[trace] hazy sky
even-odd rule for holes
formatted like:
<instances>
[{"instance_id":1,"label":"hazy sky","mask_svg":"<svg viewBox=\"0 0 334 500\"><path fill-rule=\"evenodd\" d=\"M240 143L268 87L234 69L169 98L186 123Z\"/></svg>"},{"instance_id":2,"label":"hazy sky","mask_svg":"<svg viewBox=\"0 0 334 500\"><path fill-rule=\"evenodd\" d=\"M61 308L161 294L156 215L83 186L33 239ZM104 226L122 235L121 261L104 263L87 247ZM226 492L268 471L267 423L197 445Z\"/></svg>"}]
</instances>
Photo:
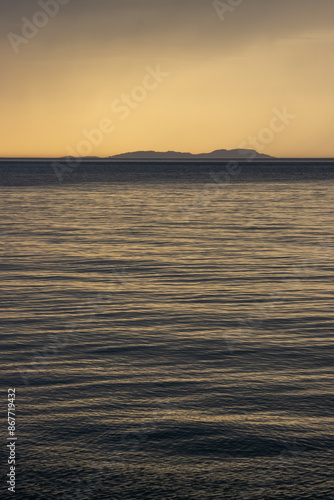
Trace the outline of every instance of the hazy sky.
<instances>
[{"instance_id":1,"label":"hazy sky","mask_svg":"<svg viewBox=\"0 0 334 500\"><path fill-rule=\"evenodd\" d=\"M334 0L229 0L223 1L189 0L11 0L0 2L1 107L0 156L57 156L74 153L104 156L135 150L176 150L196 153L225 148L254 147L264 153L280 156L303 156L334 157L334 143L332 136L334 125Z\"/></svg>"}]
</instances>

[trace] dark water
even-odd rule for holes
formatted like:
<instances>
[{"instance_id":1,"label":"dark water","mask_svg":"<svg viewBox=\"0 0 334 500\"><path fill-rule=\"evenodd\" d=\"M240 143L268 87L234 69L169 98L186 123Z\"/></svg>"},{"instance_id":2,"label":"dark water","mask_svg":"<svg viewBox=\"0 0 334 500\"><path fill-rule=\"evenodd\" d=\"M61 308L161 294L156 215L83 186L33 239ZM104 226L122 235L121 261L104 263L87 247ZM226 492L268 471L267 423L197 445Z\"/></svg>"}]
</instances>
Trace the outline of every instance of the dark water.
<instances>
[{"instance_id":1,"label":"dark water","mask_svg":"<svg viewBox=\"0 0 334 500\"><path fill-rule=\"evenodd\" d=\"M333 498L333 290L333 181L308 182L242 183L208 189L204 184L158 183L86 184L1 188L1 257L3 276L1 303L1 356L2 406L5 413L8 386L17 388L17 499L35 499L328 499ZM7 498L5 479L7 473L6 422L2 419L1 498Z\"/></svg>"}]
</instances>

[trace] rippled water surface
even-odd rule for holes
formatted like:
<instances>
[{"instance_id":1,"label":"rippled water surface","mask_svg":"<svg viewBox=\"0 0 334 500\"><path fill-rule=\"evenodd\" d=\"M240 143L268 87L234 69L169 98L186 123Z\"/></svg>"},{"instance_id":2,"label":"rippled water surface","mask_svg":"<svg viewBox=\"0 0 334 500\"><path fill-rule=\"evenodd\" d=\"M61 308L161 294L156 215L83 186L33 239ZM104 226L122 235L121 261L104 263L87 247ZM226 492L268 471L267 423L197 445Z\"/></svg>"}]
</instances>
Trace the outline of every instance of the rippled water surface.
<instances>
[{"instance_id":1,"label":"rippled water surface","mask_svg":"<svg viewBox=\"0 0 334 500\"><path fill-rule=\"evenodd\" d=\"M5 410L8 386L17 388L17 499L28 499L278 499L333 499L333 309L333 182L258 183L253 182L210 188L203 184L91 184L1 188L1 261L3 284L1 295L1 378L5 396L2 405ZM1 461L2 479L8 473L6 450ZM1 490L6 498L5 478Z\"/></svg>"}]
</instances>

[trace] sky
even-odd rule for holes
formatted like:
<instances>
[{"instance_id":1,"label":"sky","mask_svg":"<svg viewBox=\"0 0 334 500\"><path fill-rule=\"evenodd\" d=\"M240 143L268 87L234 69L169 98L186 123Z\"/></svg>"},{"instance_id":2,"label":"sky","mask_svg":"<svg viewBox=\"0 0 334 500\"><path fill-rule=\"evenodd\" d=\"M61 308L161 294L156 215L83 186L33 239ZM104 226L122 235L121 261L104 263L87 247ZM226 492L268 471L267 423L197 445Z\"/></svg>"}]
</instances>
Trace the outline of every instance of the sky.
<instances>
[{"instance_id":1,"label":"sky","mask_svg":"<svg viewBox=\"0 0 334 500\"><path fill-rule=\"evenodd\" d=\"M252 148L266 154L281 157L334 157L334 143L332 136L334 125L334 0L38 0L12 0L0 2L0 53L2 70L0 81L0 156L28 157L83 156L107 156L135 150L177 151L200 153L221 149Z\"/></svg>"}]
</instances>

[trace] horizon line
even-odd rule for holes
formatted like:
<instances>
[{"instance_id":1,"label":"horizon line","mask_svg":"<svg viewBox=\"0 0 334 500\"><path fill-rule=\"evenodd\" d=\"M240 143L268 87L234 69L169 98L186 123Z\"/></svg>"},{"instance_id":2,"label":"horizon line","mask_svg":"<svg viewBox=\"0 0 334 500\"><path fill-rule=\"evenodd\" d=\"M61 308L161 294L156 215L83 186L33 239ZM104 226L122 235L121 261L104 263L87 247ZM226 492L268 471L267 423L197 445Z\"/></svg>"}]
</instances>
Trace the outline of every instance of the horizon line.
<instances>
[{"instance_id":1,"label":"horizon line","mask_svg":"<svg viewBox=\"0 0 334 500\"><path fill-rule=\"evenodd\" d=\"M159 161L159 158L147 158L141 157L137 159L135 158L121 158L119 157L130 153L122 153L116 155L103 157L95 156L24 156L0 156L0 161L3 160L65 160L68 158L74 158L80 160L89 160L93 161L95 160L134 161L144 160ZM221 158L198 158L198 161L227 161L231 160L246 161L264 161L287 160L334 160L334 157L319 157L301 156L281 157L269 156L266 158L254 158L250 159L246 157L244 158L239 157ZM197 158L161 158L161 160L180 161L193 161ZM197 157L197 153L192 155ZM184 153L188 155L193 153ZM202 155L203 153L199 153L198 155ZM211 154L209 153L204 153L204 154Z\"/></svg>"}]
</instances>

